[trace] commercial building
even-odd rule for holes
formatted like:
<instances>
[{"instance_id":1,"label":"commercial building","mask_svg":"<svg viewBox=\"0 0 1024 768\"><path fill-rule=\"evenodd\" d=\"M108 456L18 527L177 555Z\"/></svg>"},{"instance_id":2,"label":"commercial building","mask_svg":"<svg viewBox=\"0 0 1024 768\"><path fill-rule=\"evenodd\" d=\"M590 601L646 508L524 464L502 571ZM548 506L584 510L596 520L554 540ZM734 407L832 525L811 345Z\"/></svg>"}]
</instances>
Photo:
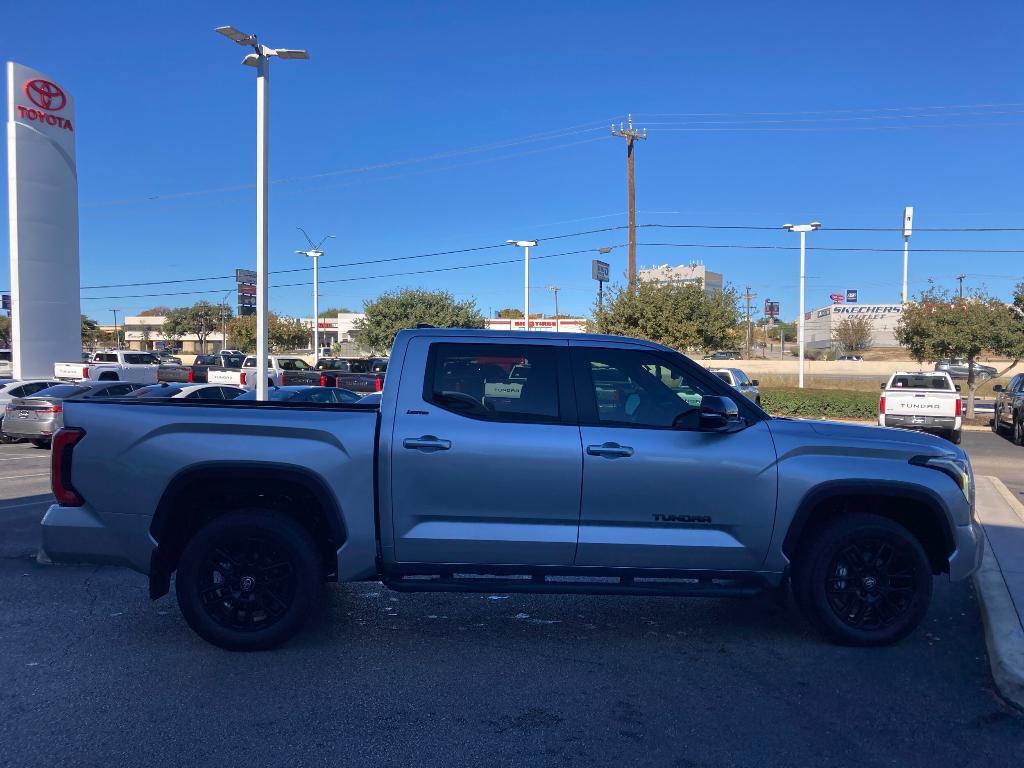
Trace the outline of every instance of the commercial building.
<instances>
[{"instance_id":1,"label":"commercial building","mask_svg":"<svg viewBox=\"0 0 1024 768\"><path fill-rule=\"evenodd\" d=\"M832 348L835 328L846 318L855 318L867 320L871 328L871 347L894 347L899 345L895 335L896 326L902 316L903 308L902 304L865 304L852 303L831 305L805 313L806 346L812 349L827 350Z\"/></svg>"},{"instance_id":2,"label":"commercial building","mask_svg":"<svg viewBox=\"0 0 1024 768\"><path fill-rule=\"evenodd\" d=\"M557 319L553 318L542 318L530 317L530 331L543 331L577 333L586 333L586 319L561 317ZM525 319L494 318L485 320L485 327L489 330L525 330Z\"/></svg>"},{"instance_id":3,"label":"commercial building","mask_svg":"<svg viewBox=\"0 0 1024 768\"><path fill-rule=\"evenodd\" d=\"M638 274L640 281L678 284L699 283L703 285L706 294L710 295L714 292L723 290L724 283L722 274L707 270L704 264L700 262L692 262L688 264L673 267L667 264L646 268L641 268Z\"/></svg>"}]
</instances>

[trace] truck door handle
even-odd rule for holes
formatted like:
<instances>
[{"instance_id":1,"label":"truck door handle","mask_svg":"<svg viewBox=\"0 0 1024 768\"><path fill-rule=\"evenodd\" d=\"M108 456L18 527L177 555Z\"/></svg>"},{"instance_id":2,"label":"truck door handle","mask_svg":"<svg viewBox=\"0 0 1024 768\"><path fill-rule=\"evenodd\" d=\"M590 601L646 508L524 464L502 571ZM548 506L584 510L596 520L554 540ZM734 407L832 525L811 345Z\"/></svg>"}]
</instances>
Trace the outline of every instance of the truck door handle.
<instances>
[{"instance_id":1,"label":"truck door handle","mask_svg":"<svg viewBox=\"0 0 1024 768\"><path fill-rule=\"evenodd\" d=\"M451 447L451 441L446 439L442 439L431 435L425 435L418 438L405 438L403 441L403 447L407 449L416 449L432 451L443 450L449 450Z\"/></svg>"},{"instance_id":2,"label":"truck door handle","mask_svg":"<svg viewBox=\"0 0 1024 768\"><path fill-rule=\"evenodd\" d=\"M587 446L586 450L589 455L606 457L611 458L632 456L634 452L633 447L624 446L611 442L607 442L600 445L591 445Z\"/></svg>"}]
</instances>

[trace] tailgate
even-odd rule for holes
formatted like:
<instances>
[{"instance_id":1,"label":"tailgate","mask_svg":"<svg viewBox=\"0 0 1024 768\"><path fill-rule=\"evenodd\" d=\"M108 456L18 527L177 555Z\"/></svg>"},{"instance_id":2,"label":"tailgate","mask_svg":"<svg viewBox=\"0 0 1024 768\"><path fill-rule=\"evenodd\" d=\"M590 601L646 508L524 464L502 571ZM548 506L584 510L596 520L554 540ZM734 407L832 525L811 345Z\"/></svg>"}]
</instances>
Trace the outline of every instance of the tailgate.
<instances>
[{"instance_id":1,"label":"tailgate","mask_svg":"<svg viewBox=\"0 0 1024 768\"><path fill-rule=\"evenodd\" d=\"M207 382L213 384L228 384L238 386L244 386L243 371L236 369L212 369L207 369L206 378Z\"/></svg>"},{"instance_id":2,"label":"tailgate","mask_svg":"<svg viewBox=\"0 0 1024 768\"><path fill-rule=\"evenodd\" d=\"M926 416L939 416L953 418L956 414L956 402L959 398L959 394L955 392L939 391L923 391L889 389L885 391L885 415Z\"/></svg>"},{"instance_id":3,"label":"tailgate","mask_svg":"<svg viewBox=\"0 0 1024 768\"><path fill-rule=\"evenodd\" d=\"M54 376L59 379L69 380L79 380L88 378L89 368L89 364L75 363L54 363Z\"/></svg>"},{"instance_id":4,"label":"tailgate","mask_svg":"<svg viewBox=\"0 0 1024 768\"><path fill-rule=\"evenodd\" d=\"M316 386L320 384L322 374L318 371L281 371L279 376L280 386L291 385L307 385Z\"/></svg>"},{"instance_id":5,"label":"tailgate","mask_svg":"<svg viewBox=\"0 0 1024 768\"><path fill-rule=\"evenodd\" d=\"M160 366L157 372L157 382L164 382L193 383L202 383L206 382L206 371L202 368L192 368L178 365Z\"/></svg>"}]
</instances>

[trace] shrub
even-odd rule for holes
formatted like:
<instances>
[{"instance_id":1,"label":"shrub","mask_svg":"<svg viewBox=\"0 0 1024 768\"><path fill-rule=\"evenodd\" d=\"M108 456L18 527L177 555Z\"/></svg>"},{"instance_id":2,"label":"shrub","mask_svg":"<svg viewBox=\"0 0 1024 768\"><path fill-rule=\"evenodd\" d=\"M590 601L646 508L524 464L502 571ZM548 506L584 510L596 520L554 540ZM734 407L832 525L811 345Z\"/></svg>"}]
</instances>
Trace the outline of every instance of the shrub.
<instances>
[{"instance_id":1,"label":"shrub","mask_svg":"<svg viewBox=\"0 0 1024 768\"><path fill-rule=\"evenodd\" d=\"M803 418L874 420L877 416L878 393L822 389L779 388L761 392L761 403L763 408L773 415Z\"/></svg>"}]
</instances>

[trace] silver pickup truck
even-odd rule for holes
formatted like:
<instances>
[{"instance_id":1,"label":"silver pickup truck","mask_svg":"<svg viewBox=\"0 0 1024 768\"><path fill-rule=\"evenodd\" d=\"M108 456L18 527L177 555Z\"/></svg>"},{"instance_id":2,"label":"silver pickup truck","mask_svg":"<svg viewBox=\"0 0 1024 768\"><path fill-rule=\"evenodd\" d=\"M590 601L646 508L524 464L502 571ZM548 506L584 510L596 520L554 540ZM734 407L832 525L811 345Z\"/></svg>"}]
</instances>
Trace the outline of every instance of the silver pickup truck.
<instances>
[{"instance_id":1,"label":"silver pickup truck","mask_svg":"<svg viewBox=\"0 0 1024 768\"><path fill-rule=\"evenodd\" d=\"M53 488L57 500L42 520L43 551L52 559L125 564L147 575L152 599L169 592L172 573L182 614L198 635L223 648L245 650L273 647L293 635L319 606L324 581L378 580L401 591L530 592L724 597L754 594L792 584L797 603L811 622L832 640L851 645L894 643L914 629L928 610L934 574L962 580L978 566L981 556L971 465L962 450L936 437L896 430L772 418L713 374L672 349L624 337L417 328L397 334L380 406L171 400L67 403L64 429L53 439Z\"/></svg>"}]
</instances>

